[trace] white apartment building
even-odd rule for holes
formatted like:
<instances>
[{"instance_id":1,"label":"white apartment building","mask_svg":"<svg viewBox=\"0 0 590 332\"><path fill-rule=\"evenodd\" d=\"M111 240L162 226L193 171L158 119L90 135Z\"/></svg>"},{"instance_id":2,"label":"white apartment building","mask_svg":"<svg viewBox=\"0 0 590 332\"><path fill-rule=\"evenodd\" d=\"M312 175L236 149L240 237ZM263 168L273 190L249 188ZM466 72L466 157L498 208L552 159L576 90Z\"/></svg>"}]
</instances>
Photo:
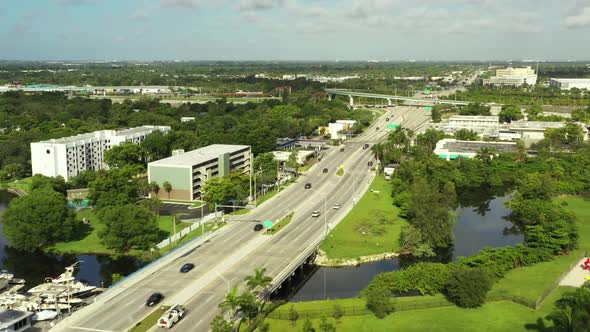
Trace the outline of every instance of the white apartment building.
<instances>
[{"instance_id":1,"label":"white apartment building","mask_svg":"<svg viewBox=\"0 0 590 332\"><path fill-rule=\"evenodd\" d=\"M31 143L31 151L32 171L33 175L40 174L50 177L62 176L67 182L71 177L79 175L83 171L88 170L92 170L96 171L108 167L104 162L104 152L112 147L124 142L131 142L135 144L139 144L151 133L158 130L165 133L172 129L168 126L143 126L139 127L120 130L104 130L63 138Z\"/></svg>"},{"instance_id":2,"label":"white apartment building","mask_svg":"<svg viewBox=\"0 0 590 332\"><path fill-rule=\"evenodd\" d=\"M520 86L524 84L535 85L537 80L537 75L533 69L529 66L524 68L514 68L510 67L503 69L497 69L494 77L487 79L483 79L483 85L506 86Z\"/></svg>"},{"instance_id":3,"label":"white apartment building","mask_svg":"<svg viewBox=\"0 0 590 332\"><path fill-rule=\"evenodd\" d=\"M584 89L590 90L590 79L586 78L550 78L550 86L556 87L562 90L569 90L573 88Z\"/></svg>"},{"instance_id":4,"label":"white apartment building","mask_svg":"<svg viewBox=\"0 0 590 332\"><path fill-rule=\"evenodd\" d=\"M338 120L334 123L329 123L328 126L328 132L330 135L332 140L333 139L340 139L344 140L348 138L347 134L341 132L351 130L353 126L356 122L355 120Z\"/></svg>"}]
</instances>

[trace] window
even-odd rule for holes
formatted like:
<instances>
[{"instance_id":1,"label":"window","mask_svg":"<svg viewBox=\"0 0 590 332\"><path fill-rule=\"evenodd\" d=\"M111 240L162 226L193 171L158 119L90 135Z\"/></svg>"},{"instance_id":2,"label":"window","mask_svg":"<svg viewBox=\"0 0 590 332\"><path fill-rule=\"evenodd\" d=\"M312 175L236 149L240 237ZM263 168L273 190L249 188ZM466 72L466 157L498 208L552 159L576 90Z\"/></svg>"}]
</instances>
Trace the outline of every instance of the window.
<instances>
[{"instance_id":1,"label":"window","mask_svg":"<svg viewBox=\"0 0 590 332\"><path fill-rule=\"evenodd\" d=\"M22 320L16 323L15 323L13 327L14 331L18 331L29 324L27 324L27 320L26 318Z\"/></svg>"}]
</instances>

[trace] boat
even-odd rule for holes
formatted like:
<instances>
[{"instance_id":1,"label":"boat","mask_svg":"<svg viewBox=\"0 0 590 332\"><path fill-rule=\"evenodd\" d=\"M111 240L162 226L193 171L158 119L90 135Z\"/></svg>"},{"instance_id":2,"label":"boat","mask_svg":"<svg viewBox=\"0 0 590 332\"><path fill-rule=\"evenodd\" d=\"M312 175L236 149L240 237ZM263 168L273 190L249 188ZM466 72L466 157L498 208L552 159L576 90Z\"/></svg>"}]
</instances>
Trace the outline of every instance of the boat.
<instances>
[{"instance_id":1,"label":"boat","mask_svg":"<svg viewBox=\"0 0 590 332\"><path fill-rule=\"evenodd\" d=\"M36 313L36 314L32 316L32 320L35 321L39 321L50 320L54 319L57 315L58 314L56 311L48 310L43 310Z\"/></svg>"},{"instance_id":2,"label":"boat","mask_svg":"<svg viewBox=\"0 0 590 332\"><path fill-rule=\"evenodd\" d=\"M95 290L97 287L82 282L75 279L74 272L76 265L79 263L77 262L67 267L66 266L66 271L55 278L46 278L45 283L29 289L29 293L37 294L42 297L47 297L56 296L62 298L83 296Z\"/></svg>"}]
</instances>

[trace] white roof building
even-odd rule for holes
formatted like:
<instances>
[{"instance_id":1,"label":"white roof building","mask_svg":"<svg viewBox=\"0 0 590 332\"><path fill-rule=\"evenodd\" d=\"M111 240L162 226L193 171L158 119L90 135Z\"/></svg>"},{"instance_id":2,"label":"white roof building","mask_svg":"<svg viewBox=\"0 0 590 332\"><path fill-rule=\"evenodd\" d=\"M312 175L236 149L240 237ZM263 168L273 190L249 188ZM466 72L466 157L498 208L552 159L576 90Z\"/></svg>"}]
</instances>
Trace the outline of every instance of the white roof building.
<instances>
[{"instance_id":1,"label":"white roof building","mask_svg":"<svg viewBox=\"0 0 590 332\"><path fill-rule=\"evenodd\" d=\"M590 78L550 78L550 86L556 87L562 90L569 90L573 88L586 89L590 90Z\"/></svg>"},{"instance_id":2,"label":"white roof building","mask_svg":"<svg viewBox=\"0 0 590 332\"><path fill-rule=\"evenodd\" d=\"M520 86L524 84L535 85L537 80L537 75L533 69L529 66L524 68L514 68L510 67L503 69L496 69L495 76L488 79L483 79L483 85L491 85L500 86L504 85L509 86Z\"/></svg>"},{"instance_id":3,"label":"white roof building","mask_svg":"<svg viewBox=\"0 0 590 332\"><path fill-rule=\"evenodd\" d=\"M351 130L353 126L356 122L355 120L338 120L334 123L329 123L328 126L328 133L331 137L331 139L340 139L344 140L348 138L348 134L345 132Z\"/></svg>"}]
</instances>

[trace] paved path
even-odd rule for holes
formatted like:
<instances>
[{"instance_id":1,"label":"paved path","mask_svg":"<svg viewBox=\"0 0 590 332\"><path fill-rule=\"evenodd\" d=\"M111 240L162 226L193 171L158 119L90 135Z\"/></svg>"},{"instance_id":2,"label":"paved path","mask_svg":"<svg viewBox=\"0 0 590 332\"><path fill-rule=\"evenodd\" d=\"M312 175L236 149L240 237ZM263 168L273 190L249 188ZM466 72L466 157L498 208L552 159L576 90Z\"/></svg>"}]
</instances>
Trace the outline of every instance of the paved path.
<instances>
[{"instance_id":1,"label":"paved path","mask_svg":"<svg viewBox=\"0 0 590 332\"><path fill-rule=\"evenodd\" d=\"M590 275L590 270L584 270L580 267L586 259L585 257L579 261L561 281L559 285L561 286L565 286L580 287L585 281L585 277Z\"/></svg>"}]
</instances>

